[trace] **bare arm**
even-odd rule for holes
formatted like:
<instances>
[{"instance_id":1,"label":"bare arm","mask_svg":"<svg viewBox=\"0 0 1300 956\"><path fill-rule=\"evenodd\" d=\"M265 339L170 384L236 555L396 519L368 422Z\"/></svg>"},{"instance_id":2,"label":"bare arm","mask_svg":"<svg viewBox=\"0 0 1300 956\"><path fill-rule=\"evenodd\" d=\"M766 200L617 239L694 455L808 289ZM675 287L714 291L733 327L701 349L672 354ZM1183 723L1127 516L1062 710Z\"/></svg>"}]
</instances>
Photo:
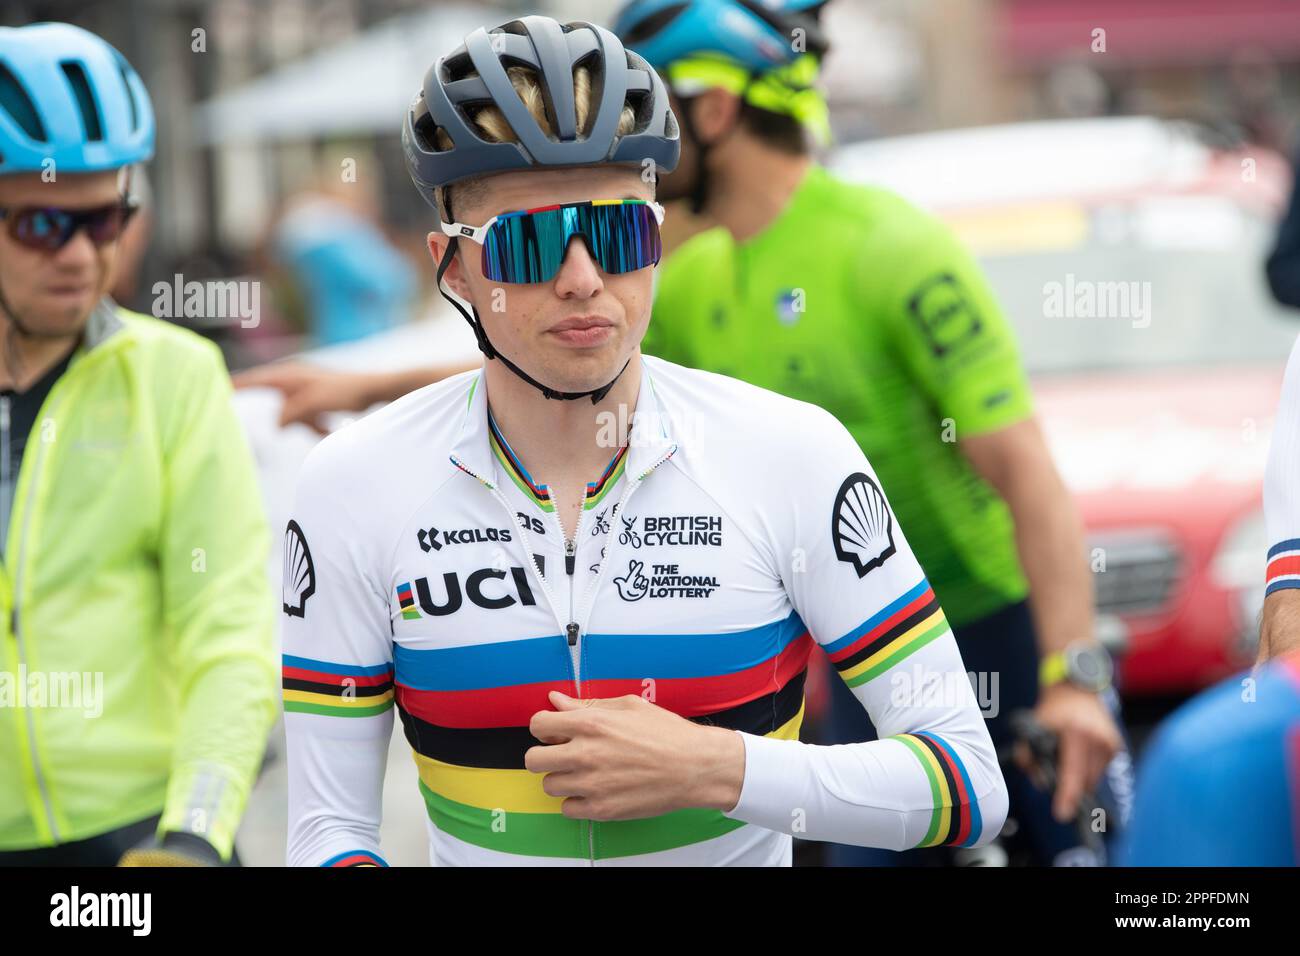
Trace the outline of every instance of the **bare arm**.
<instances>
[{"instance_id":1,"label":"bare arm","mask_svg":"<svg viewBox=\"0 0 1300 956\"><path fill-rule=\"evenodd\" d=\"M1264 601L1257 664L1290 652L1300 650L1300 589L1287 588L1273 592Z\"/></svg>"},{"instance_id":2,"label":"bare arm","mask_svg":"<svg viewBox=\"0 0 1300 956\"><path fill-rule=\"evenodd\" d=\"M1048 654L1076 641L1093 639L1093 585L1087 563L1082 523L1073 501L1053 463L1037 420L1031 418L999 430L961 440L959 446L974 468L1007 503L1013 515L1018 552L1030 585L1032 610L1042 654Z\"/></svg>"},{"instance_id":3,"label":"bare arm","mask_svg":"<svg viewBox=\"0 0 1300 956\"><path fill-rule=\"evenodd\" d=\"M263 365L234 375L235 388L269 387L279 390L284 396L280 422L282 427L295 423L307 424L323 434L327 432L322 416L331 411L362 411L377 403L392 401L412 391L477 366L477 362L451 363L387 372L360 373L338 371L295 362Z\"/></svg>"},{"instance_id":4,"label":"bare arm","mask_svg":"<svg viewBox=\"0 0 1300 956\"><path fill-rule=\"evenodd\" d=\"M1082 523L1074 503L1056 469L1037 421L1032 418L962 441L960 447L980 475L1005 499L1013 515L1019 556L1030 584L1031 604L1041 655L1046 656L1072 643L1094 641L1092 581L1086 560ZM1053 814L1063 823L1074 815L1084 793L1094 788L1123 742L1114 719L1098 696L1063 680L1041 689L1034 716L1059 738L1058 783L1053 796Z\"/></svg>"}]
</instances>

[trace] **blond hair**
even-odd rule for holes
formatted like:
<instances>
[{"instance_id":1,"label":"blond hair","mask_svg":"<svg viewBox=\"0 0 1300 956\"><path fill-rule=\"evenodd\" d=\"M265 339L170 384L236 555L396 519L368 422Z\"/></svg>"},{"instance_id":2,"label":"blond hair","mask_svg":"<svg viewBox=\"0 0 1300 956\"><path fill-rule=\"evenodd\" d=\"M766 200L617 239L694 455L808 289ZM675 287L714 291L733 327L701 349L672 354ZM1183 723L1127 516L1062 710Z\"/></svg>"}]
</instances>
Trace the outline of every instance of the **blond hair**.
<instances>
[{"instance_id":1,"label":"blond hair","mask_svg":"<svg viewBox=\"0 0 1300 956\"><path fill-rule=\"evenodd\" d=\"M521 66L511 66L506 70L513 86L529 113L546 135L555 137L555 129L546 112L544 97L535 70ZM481 108L470 117L484 140L497 143L518 142L518 137L500 109L493 104ZM592 118L592 84L590 70L581 65L573 71L575 110L579 134L589 134L589 122ZM456 192L460 203L473 202L483 194L485 178L473 178L455 183ZM629 134L635 127L636 119L634 110L624 103L617 128L617 135ZM434 190L438 206L447 220L451 222L450 185ZM435 133L436 146L442 150L453 149L452 139L440 126Z\"/></svg>"}]
</instances>

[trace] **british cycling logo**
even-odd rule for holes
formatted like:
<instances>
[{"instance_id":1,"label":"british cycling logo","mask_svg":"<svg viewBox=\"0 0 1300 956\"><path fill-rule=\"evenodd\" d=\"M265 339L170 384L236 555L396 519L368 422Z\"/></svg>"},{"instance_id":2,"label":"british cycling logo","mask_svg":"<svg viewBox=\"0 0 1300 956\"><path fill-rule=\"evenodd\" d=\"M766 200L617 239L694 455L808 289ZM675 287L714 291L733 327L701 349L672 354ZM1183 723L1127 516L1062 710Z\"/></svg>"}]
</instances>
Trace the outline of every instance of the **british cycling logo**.
<instances>
[{"instance_id":1,"label":"british cycling logo","mask_svg":"<svg viewBox=\"0 0 1300 956\"><path fill-rule=\"evenodd\" d=\"M315 592L316 582L313 562L303 531L295 520L290 520L286 528L284 544L282 584L283 613L292 616L305 617L305 607L308 599Z\"/></svg>"},{"instance_id":2,"label":"british cycling logo","mask_svg":"<svg viewBox=\"0 0 1300 956\"><path fill-rule=\"evenodd\" d=\"M459 573L452 571L442 574L442 588L445 598L440 602L435 601L429 579L425 576L415 579L414 588L419 607L425 614L435 617L452 615L462 607L466 598L475 606L488 610L503 609L517 604L530 606L537 604L523 567L515 566L507 569L485 568L470 572L462 586ZM404 582L395 588L404 618L411 619L418 617L411 596L411 582ZM511 580L502 588L494 586L491 594L486 588L489 581L506 582L507 576Z\"/></svg>"},{"instance_id":3,"label":"british cycling logo","mask_svg":"<svg viewBox=\"0 0 1300 956\"><path fill-rule=\"evenodd\" d=\"M453 544L510 542L512 538L510 529L486 528L488 529L470 528L440 532L437 528L422 529L417 532L417 541L422 551L441 550L443 546Z\"/></svg>"},{"instance_id":4,"label":"british cycling logo","mask_svg":"<svg viewBox=\"0 0 1300 956\"><path fill-rule=\"evenodd\" d=\"M659 598L708 598L719 586L716 576L682 574L679 564L657 563L650 564L650 574L644 573L643 561L631 558L626 574L613 579L621 598L629 602L638 601L644 597Z\"/></svg>"},{"instance_id":5,"label":"british cycling logo","mask_svg":"<svg viewBox=\"0 0 1300 956\"><path fill-rule=\"evenodd\" d=\"M697 546L722 547L722 517L717 515L647 515L641 520L642 530L637 530L638 517L621 517L622 525L618 540L619 544L638 550L643 547L674 546ZM597 519L598 526L603 525L608 532L608 524L601 515Z\"/></svg>"},{"instance_id":6,"label":"british cycling logo","mask_svg":"<svg viewBox=\"0 0 1300 956\"><path fill-rule=\"evenodd\" d=\"M892 535L892 515L882 491L868 475L859 472L848 476L839 489L833 508L831 531L836 555L840 561L851 564L860 578L881 564L897 551Z\"/></svg>"}]
</instances>

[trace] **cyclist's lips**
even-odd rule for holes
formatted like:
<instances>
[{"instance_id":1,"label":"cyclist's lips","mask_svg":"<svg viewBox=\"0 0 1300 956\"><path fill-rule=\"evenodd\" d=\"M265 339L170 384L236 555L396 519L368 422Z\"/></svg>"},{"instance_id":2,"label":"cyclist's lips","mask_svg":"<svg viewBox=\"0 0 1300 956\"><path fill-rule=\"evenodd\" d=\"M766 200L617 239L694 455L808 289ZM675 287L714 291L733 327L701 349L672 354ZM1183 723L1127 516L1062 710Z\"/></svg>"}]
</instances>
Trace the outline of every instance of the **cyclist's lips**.
<instances>
[{"instance_id":1,"label":"cyclist's lips","mask_svg":"<svg viewBox=\"0 0 1300 956\"><path fill-rule=\"evenodd\" d=\"M46 287L45 294L51 298L64 299L75 299L87 296L93 291L93 286L90 282L83 284L67 284Z\"/></svg>"},{"instance_id":2,"label":"cyclist's lips","mask_svg":"<svg viewBox=\"0 0 1300 956\"><path fill-rule=\"evenodd\" d=\"M599 316L578 316L561 321L547 330L547 334L553 336L566 345L578 347L591 347L604 344L614 334L614 323L609 319Z\"/></svg>"}]
</instances>

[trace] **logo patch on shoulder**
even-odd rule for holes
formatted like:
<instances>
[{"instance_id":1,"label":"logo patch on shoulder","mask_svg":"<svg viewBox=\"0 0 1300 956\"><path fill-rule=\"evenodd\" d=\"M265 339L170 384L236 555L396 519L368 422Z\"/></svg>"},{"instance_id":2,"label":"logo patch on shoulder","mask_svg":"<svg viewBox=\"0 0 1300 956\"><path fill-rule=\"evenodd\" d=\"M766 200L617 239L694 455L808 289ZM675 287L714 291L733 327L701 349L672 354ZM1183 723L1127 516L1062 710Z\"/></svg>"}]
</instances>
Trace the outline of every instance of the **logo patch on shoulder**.
<instances>
[{"instance_id":1,"label":"logo patch on shoulder","mask_svg":"<svg viewBox=\"0 0 1300 956\"><path fill-rule=\"evenodd\" d=\"M308 599L315 592L316 584L313 562L303 531L296 521L290 520L286 528L284 544L282 587L283 612L290 616L305 617L305 606Z\"/></svg>"},{"instance_id":2,"label":"logo patch on shoulder","mask_svg":"<svg viewBox=\"0 0 1300 956\"><path fill-rule=\"evenodd\" d=\"M832 518L832 538L837 558L843 562L852 564L859 578L880 565L897 551L892 535L892 515L882 491L870 477L863 473L854 473L847 477L841 486L835 500Z\"/></svg>"},{"instance_id":3,"label":"logo patch on shoulder","mask_svg":"<svg viewBox=\"0 0 1300 956\"><path fill-rule=\"evenodd\" d=\"M919 326L933 355L942 360L979 338L982 327L981 318L957 278L950 273L940 273L923 282L910 296L907 303L908 310Z\"/></svg>"}]
</instances>

